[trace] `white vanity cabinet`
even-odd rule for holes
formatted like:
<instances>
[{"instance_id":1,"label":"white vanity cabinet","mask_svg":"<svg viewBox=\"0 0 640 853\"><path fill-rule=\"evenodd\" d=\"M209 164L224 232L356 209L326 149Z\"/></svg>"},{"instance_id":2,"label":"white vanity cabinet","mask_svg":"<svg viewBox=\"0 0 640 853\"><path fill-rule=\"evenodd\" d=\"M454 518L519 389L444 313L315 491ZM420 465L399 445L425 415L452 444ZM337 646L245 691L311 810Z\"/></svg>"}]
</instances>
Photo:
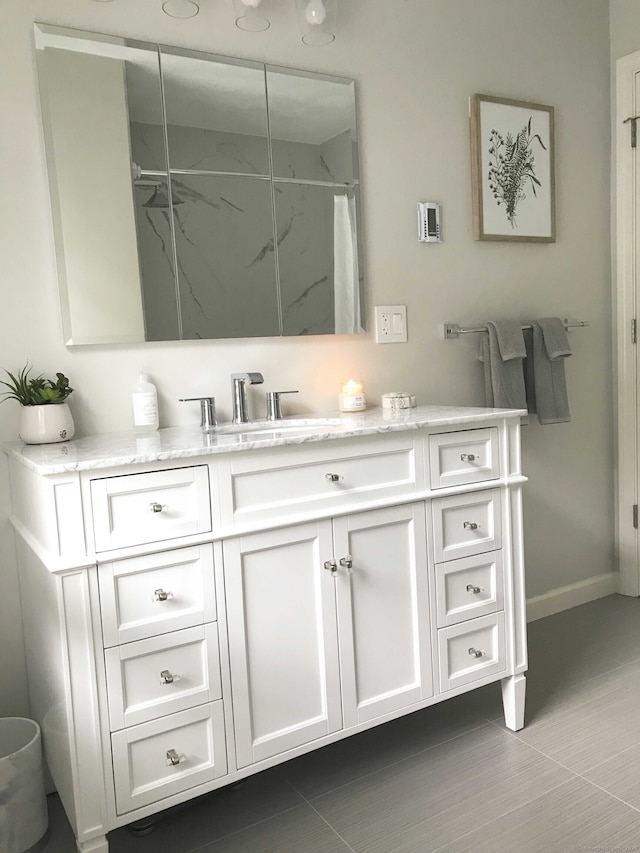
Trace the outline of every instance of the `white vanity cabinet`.
<instances>
[{"instance_id":1,"label":"white vanity cabinet","mask_svg":"<svg viewBox=\"0 0 640 853\"><path fill-rule=\"evenodd\" d=\"M237 757L240 768L325 736L405 708L432 695L428 582L424 505L407 504L230 539L224 545L225 581Z\"/></svg>"},{"instance_id":2,"label":"white vanity cabinet","mask_svg":"<svg viewBox=\"0 0 640 853\"><path fill-rule=\"evenodd\" d=\"M507 725L516 730L524 724L526 636L518 411L422 407L394 418L379 410L345 418L343 427L296 430L204 437L196 431L160 430L155 451L137 448L135 436L84 438L66 445L8 448L32 711L42 726L46 759L82 852L108 853L107 832L297 755L492 681L501 680Z\"/></svg>"}]
</instances>

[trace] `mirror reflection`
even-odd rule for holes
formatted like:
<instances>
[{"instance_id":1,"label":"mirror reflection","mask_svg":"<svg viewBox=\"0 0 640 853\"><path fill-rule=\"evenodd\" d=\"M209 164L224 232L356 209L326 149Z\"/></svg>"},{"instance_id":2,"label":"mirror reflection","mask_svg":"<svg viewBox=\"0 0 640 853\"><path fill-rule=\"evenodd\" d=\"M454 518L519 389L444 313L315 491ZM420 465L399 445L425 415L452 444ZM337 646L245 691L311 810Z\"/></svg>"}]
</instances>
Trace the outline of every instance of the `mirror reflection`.
<instances>
[{"instance_id":1,"label":"mirror reflection","mask_svg":"<svg viewBox=\"0 0 640 853\"><path fill-rule=\"evenodd\" d=\"M362 331L362 281L357 219L359 182L353 81L36 24L36 43L66 344L108 343L261 336L327 334ZM92 192L87 192L86 175L91 174Z\"/></svg>"}]
</instances>

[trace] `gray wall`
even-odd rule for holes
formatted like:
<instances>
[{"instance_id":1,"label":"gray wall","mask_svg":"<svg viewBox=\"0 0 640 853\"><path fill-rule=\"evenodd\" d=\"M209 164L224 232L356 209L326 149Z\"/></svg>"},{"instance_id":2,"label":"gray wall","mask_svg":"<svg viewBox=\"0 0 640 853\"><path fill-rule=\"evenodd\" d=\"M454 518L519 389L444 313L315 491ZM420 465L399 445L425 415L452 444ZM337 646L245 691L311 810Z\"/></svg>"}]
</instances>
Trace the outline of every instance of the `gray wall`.
<instances>
[{"instance_id":1,"label":"gray wall","mask_svg":"<svg viewBox=\"0 0 640 853\"><path fill-rule=\"evenodd\" d=\"M230 416L230 371L262 370L266 381L251 398L262 412L265 390L298 388L302 392L286 402L289 413L336 409L339 386L349 377L361 378L372 405L385 390L404 389L417 394L420 403L483 404L483 390L476 338L442 341L442 323L479 324L490 318L571 315L591 321L591 326L572 335L574 353L567 366L573 422L544 428L532 422L522 433L526 474L525 523L528 596L535 596L613 570L611 350L609 203L609 29L607 0L356 0L340 3L341 23L335 44L316 50L301 45L291 3L273 2L272 28L261 35L236 30L230 4L203 1L199 17L179 22L162 15L160 1L4 0L0 47L4 67L1 75L3 223L0 233L1 278L0 366L16 370L29 358L39 371L66 371L77 391L70 400L79 434L126 429L130 424L130 389L141 367L149 372L159 389L161 423L167 425L197 422L198 411L178 402L178 397L214 394L222 417ZM34 19L352 77L357 80L368 323L372 329L374 304L407 304L409 343L377 346L370 331L367 335L161 344L65 351L58 316L53 248L32 45ZM472 240L468 118L468 97L476 91L553 105L556 109L557 243L551 245L479 243ZM0 577L0 668L3 674L0 714L20 712L25 705L14 555L7 521L7 474L0 468ZM430 200L443 203L443 244L422 246L416 239L415 202ZM0 406L0 439L16 436L18 412L13 402Z\"/></svg>"}]
</instances>

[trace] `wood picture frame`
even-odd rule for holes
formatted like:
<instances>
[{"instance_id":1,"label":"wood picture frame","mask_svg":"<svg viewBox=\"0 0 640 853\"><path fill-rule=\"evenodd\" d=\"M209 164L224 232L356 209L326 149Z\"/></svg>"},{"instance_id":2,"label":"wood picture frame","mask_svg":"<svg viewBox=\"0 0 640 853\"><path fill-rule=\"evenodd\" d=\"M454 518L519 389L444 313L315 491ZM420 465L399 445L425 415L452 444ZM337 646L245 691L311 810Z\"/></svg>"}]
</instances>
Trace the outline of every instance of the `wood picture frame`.
<instances>
[{"instance_id":1,"label":"wood picture frame","mask_svg":"<svg viewBox=\"0 0 640 853\"><path fill-rule=\"evenodd\" d=\"M552 242L556 241L554 141L554 108L550 106L474 93L470 100L473 224L474 240Z\"/></svg>"}]
</instances>

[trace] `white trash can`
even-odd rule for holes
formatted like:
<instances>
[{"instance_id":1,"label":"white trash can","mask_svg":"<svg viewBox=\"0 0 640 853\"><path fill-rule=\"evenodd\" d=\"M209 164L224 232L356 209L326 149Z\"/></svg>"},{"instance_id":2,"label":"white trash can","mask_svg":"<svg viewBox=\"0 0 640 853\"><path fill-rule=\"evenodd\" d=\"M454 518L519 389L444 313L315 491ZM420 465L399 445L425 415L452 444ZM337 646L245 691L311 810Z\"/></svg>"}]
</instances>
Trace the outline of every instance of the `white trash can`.
<instances>
[{"instance_id":1,"label":"white trash can","mask_svg":"<svg viewBox=\"0 0 640 853\"><path fill-rule=\"evenodd\" d=\"M0 718L0 853L24 853L34 846L46 832L48 824L47 805L44 784L40 726L33 720L16 717Z\"/></svg>"}]
</instances>

